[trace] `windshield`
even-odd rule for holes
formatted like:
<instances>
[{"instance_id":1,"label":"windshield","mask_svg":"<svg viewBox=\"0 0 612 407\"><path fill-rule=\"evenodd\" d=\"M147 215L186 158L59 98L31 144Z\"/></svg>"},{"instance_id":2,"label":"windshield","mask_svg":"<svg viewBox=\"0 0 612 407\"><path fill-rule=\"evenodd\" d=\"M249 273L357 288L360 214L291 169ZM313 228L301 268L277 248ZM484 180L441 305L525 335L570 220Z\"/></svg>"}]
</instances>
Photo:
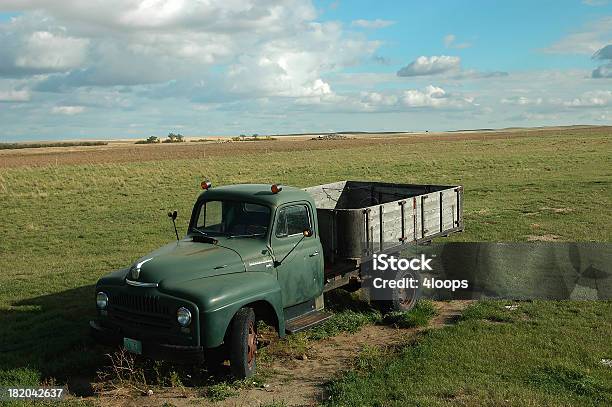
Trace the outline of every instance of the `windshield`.
<instances>
[{"instance_id":1,"label":"windshield","mask_svg":"<svg viewBox=\"0 0 612 407\"><path fill-rule=\"evenodd\" d=\"M212 236L247 237L262 237L266 236L270 220L270 209L262 205L237 201L227 201L213 200L202 202L199 208L196 222L194 230L198 233L205 235Z\"/></svg>"}]
</instances>

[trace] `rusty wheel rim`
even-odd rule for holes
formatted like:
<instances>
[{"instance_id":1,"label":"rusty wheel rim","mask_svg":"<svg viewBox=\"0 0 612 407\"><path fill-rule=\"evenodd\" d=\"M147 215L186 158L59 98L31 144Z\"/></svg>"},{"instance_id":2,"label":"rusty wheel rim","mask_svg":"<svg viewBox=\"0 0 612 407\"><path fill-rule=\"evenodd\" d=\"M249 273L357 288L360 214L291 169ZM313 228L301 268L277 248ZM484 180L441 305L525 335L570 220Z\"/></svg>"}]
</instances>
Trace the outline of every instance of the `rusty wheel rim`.
<instances>
[{"instance_id":1,"label":"rusty wheel rim","mask_svg":"<svg viewBox=\"0 0 612 407\"><path fill-rule=\"evenodd\" d=\"M402 307L404 309L410 306L411 306L414 301L416 294L415 290L409 289L400 289L399 291L399 295L400 299L399 302Z\"/></svg>"},{"instance_id":2,"label":"rusty wheel rim","mask_svg":"<svg viewBox=\"0 0 612 407\"><path fill-rule=\"evenodd\" d=\"M247 363L250 369L254 365L255 358L257 347L257 339L255 330L254 323L251 322L248 327L247 346Z\"/></svg>"}]
</instances>

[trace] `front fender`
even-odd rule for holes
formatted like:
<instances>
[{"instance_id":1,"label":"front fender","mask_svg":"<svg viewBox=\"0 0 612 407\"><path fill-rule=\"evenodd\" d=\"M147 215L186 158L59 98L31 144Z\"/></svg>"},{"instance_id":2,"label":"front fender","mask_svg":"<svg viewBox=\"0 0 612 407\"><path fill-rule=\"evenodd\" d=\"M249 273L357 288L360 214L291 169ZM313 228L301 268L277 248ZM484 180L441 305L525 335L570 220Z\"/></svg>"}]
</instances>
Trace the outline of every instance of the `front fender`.
<instances>
[{"instance_id":1,"label":"front fender","mask_svg":"<svg viewBox=\"0 0 612 407\"><path fill-rule=\"evenodd\" d=\"M268 304L274 311L278 325L278 333L284 337L285 325L282 303L281 291L276 276L263 272L242 272L177 283L160 283L160 290L172 295L192 301L197 304L200 311L201 344L209 348L220 346L223 342L229 324L236 312L242 307L255 302L263 302Z\"/></svg>"},{"instance_id":2,"label":"front fender","mask_svg":"<svg viewBox=\"0 0 612 407\"><path fill-rule=\"evenodd\" d=\"M121 286L125 284L125 279L129 271L129 268L125 268L116 270L100 278L95 286Z\"/></svg>"}]
</instances>

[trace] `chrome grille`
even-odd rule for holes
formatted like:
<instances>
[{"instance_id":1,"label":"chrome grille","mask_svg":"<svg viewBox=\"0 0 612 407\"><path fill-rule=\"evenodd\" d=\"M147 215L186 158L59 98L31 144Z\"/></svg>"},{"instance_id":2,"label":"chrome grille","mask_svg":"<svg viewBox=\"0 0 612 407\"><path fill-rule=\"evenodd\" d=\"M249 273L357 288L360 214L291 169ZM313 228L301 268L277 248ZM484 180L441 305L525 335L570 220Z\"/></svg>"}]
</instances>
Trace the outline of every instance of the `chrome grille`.
<instances>
[{"instance_id":1,"label":"chrome grille","mask_svg":"<svg viewBox=\"0 0 612 407\"><path fill-rule=\"evenodd\" d=\"M109 297L109 318L117 323L126 326L140 326L152 329L170 330L176 327L175 321L171 314L169 305L163 303L158 296L151 296L120 294L117 294Z\"/></svg>"},{"instance_id":2,"label":"chrome grille","mask_svg":"<svg viewBox=\"0 0 612 407\"><path fill-rule=\"evenodd\" d=\"M108 300L112 306L117 306L127 310L150 314L169 314L169 307L160 303L160 300L158 296L140 296L121 294L117 295Z\"/></svg>"}]
</instances>

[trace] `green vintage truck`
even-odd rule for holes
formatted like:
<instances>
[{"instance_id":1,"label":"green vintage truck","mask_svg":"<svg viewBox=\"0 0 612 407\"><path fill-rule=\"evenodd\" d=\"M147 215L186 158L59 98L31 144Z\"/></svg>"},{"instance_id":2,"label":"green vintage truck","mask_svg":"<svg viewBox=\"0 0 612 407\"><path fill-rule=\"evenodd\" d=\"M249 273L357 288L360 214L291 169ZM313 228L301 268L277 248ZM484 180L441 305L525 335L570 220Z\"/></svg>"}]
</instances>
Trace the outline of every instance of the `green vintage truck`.
<instances>
[{"instance_id":1,"label":"green vintage truck","mask_svg":"<svg viewBox=\"0 0 612 407\"><path fill-rule=\"evenodd\" d=\"M391 248L399 251L404 245L422 242L463 230L462 203L462 187L456 186L398 184L377 182L343 181L302 189L279 185L249 184L214 187L208 182L202 182L203 191L195 203L186 235L148 254L129 267L104 276L97 282L95 295L98 318L90 322L91 332L99 342L121 346L128 351L154 358L207 364L212 369L229 359L232 373L239 378L249 377L255 372L257 344L257 321L262 320L276 329L280 337L314 326L330 316L324 311L323 293L341 287L352 289L360 288L363 261L374 253ZM400 289L390 302L393 308L406 310L414 305L414 293ZM175 221L175 212L168 215Z\"/></svg>"}]
</instances>

